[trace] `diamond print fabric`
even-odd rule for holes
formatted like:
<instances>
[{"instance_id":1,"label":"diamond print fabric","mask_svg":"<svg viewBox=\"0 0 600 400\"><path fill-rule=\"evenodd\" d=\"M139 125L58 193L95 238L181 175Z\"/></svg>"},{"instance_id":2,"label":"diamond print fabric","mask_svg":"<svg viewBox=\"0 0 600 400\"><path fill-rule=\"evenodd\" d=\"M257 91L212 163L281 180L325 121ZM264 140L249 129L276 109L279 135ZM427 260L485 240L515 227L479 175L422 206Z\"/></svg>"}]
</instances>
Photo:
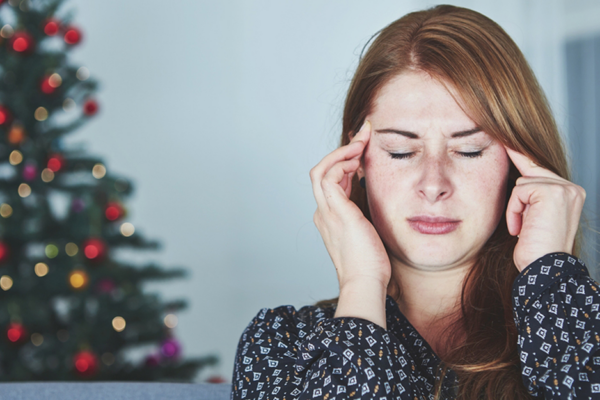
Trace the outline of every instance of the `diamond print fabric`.
<instances>
[{"instance_id":1,"label":"diamond print fabric","mask_svg":"<svg viewBox=\"0 0 600 400\"><path fill-rule=\"evenodd\" d=\"M600 399L600 318L599 307L600 303L599 286L590 276L583 262L565 253L553 253L542 257L522 271L513 286L513 303L517 327L519 331L519 344L523 381L532 394L542 396L547 399L562 399L581 398Z\"/></svg>"},{"instance_id":2,"label":"diamond print fabric","mask_svg":"<svg viewBox=\"0 0 600 400\"><path fill-rule=\"evenodd\" d=\"M439 368L440 360L427 343L404 316L393 299L387 295L386 302L387 329L361 318L333 318L336 306L325 308L306 306L298 310L289 305L260 310L241 335L235 358L232 399L272 400L315 399L333 400L350 399L431 399ZM600 353L598 349L600 320L598 286L590 277L582 262L565 253L554 253L542 257L522 271L513 285L513 299L516 323L519 330L519 346L524 383L531 392L547 399L600 398L600 369ZM456 398L457 379L453 370L447 370L442 383L442 399Z\"/></svg>"}]
</instances>

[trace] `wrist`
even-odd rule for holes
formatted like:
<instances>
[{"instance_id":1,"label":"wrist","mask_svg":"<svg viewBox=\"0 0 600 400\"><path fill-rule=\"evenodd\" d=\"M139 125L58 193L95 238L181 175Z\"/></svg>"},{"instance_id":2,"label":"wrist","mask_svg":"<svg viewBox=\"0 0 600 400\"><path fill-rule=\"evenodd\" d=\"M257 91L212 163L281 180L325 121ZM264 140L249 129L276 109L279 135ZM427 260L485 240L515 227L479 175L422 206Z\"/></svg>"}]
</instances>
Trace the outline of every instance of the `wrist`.
<instances>
[{"instance_id":1,"label":"wrist","mask_svg":"<svg viewBox=\"0 0 600 400\"><path fill-rule=\"evenodd\" d=\"M377 324L386 329L386 312L385 305L387 293L387 285L384 285L380 280L368 277L363 277L345 283L340 288L340 293L336 310L334 317L353 317L365 319Z\"/></svg>"}]
</instances>

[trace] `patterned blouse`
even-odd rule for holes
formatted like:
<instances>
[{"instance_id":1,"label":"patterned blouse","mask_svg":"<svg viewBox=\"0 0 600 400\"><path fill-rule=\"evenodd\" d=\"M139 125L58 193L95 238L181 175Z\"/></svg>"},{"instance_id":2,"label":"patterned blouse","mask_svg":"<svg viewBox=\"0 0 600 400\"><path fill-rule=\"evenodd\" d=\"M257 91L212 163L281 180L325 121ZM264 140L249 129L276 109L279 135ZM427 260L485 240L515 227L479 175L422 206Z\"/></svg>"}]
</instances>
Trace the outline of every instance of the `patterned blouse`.
<instances>
[{"instance_id":1,"label":"patterned blouse","mask_svg":"<svg viewBox=\"0 0 600 400\"><path fill-rule=\"evenodd\" d=\"M350 317L334 318L335 306L326 308L305 306L298 310L291 306L262 309L242 333L237 349L233 374L233 390L231 399L273 400L314 399L334 400L349 399L432 399L440 364L439 358L401 312L392 297L386 296L387 330L365 319ZM547 399L600 399L600 303L599 284L592 279L582 261L564 253L551 253L537 260L522 271L513 284L514 317L519 334L518 341L523 382L532 395ZM457 379L454 371L448 370L441 383L442 398L452 399L456 397Z\"/></svg>"}]
</instances>

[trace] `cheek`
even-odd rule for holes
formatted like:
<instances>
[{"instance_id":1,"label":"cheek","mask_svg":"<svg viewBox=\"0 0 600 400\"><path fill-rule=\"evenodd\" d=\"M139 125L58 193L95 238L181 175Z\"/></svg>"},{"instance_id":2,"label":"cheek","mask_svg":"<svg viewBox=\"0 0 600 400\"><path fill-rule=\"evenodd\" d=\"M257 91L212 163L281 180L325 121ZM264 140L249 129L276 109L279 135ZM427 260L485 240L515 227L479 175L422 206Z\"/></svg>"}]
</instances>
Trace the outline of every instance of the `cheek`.
<instances>
[{"instance_id":1,"label":"cheek","mask_svg":"<svg viewBox=\"0 0 600 400\"><path fill-rule=\"evenodd\" d=\"M466 178L461 186L465 188L461 197L466 198L470 198L471 208L480 211L477 213L483 217L491 223L497 224L504 211L506 203L506 191L510 164L507 156L503 149L500 148L491 153L487 159L481 160L478 165L467 173L461 175Z\"/></svg>"}]
</instances>

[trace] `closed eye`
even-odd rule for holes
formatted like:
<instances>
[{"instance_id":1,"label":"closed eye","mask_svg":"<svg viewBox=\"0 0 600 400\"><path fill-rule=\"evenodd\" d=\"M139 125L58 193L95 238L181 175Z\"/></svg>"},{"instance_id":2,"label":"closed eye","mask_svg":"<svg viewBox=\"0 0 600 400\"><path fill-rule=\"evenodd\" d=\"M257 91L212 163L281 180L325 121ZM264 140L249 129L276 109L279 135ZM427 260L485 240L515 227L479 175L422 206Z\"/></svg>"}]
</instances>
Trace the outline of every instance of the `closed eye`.
<instances>
[{"instance_id":1,"label":"closed eye","mask_svg":"<svg viewBox=\"0 0 600 400\"><path fill-rule=\"evenodd\" d=\"M481 156L483 152L483 150L479 150L481 151L471 152L457 152L455 153L459 155L466 158L476 158ZM395 159L407 159L412 157L415 155L415 151L410 153L389 153L392 158Z\"/></svg>"}]
</instances>

